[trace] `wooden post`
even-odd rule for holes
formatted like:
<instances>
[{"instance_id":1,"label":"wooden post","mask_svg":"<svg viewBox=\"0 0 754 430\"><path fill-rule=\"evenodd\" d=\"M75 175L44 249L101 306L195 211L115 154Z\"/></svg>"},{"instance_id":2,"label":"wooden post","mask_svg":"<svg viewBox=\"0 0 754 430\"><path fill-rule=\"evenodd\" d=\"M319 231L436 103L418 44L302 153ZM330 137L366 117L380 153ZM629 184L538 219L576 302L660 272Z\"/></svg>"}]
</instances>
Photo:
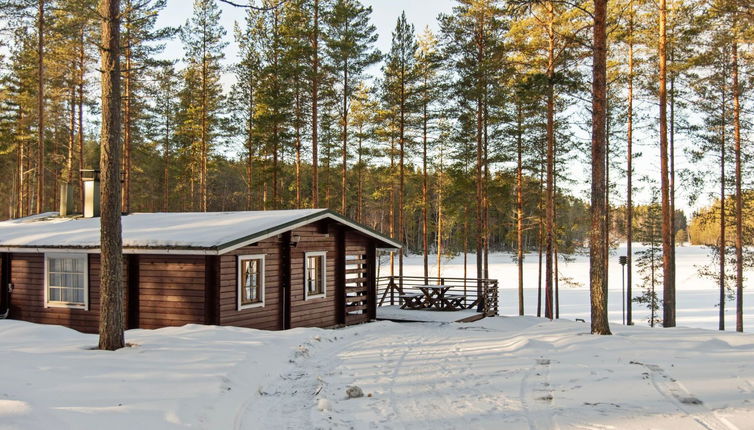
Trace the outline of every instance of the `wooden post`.
<instances>
[{"instance_id":1,"label":"wooden post","mask_svg":"<svg viewBox=\"0 0 754 430\"><path fill-rule=\"evenodd\" d=\"M370 320L376 320L376 311L377 305L376 301L377 297L376 270L376 244L373 242L368 245L366 259L367 257L367 285L368 291L367 298L368 304L367 313Z\"/></svg>"},{"instance_id":2,"label":"wooden post","mask_svg":"<svg viewBox=\"0 0 754 430\"><path fill-rule=\"evenodd\" d=\"M219 324L219 315L218 306L219 302L218 298L219 290L219 281L218 283L219 273L219 260L218 256L205 256L205 324L210 325L215 325Z\"/></svg>"},{"instance_id":3,"label":"wooden post","mask_svg":"<svg viewBox=\"0 0 754 430\"><path fill-rule=\"evenodd\" d=\"M139 256L136 254L126 255L127 275L127 328L132 329L139 328L139 260Z\"/></svg>"},{"instance_id":4,"label":"wooden post","mask_svg":"<svg viewBox=\"0 0 754 430\"><path fill-rule=\"evenodd\" d=\"M394 278L395 277L391 276L389 278L389 282L388 287L390 290L390 305L393 306L395 302L395 294L394 296L395 288Z\"/></svg>"}]
</instances>

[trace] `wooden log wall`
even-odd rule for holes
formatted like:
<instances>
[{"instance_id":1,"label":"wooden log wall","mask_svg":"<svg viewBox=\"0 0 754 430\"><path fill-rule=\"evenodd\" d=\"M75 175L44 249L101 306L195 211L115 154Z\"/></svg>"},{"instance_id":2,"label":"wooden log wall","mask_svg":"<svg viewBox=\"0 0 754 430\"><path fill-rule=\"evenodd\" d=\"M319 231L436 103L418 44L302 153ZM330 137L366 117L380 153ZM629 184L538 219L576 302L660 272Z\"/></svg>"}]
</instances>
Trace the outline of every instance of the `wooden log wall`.
<instances>
[{"instance_id":1,"label":"wooden log wall","mask_svg":"<svg viewBox=\"0 0 754 430\"><path fill-rule=\"evenodd\" d=\"M330 232L326 222L319 222L295 229L290 233L293 237L298 236L300 239L296 246L291 248L291 297L290 310L291 328L300 327L330 327L338 324L336 298L336 263L337 257L336 236L334 231ZM326 251L326 290L325 297L305 299L305 280L304 276L305 264L305 253Z\"/></svg>"},{"instance_id":2,"label":"wooden log wall","mask_svg":"<svg viewBox=\"0 0 754 430\"><path fill-rule=\"evenodd\" d=\"M280 258L282 242L282 238L274 237L246 247L241 248L219 257L219 324L251 328L271 330L278 330L283 329L282 313L281 314L282 299L280 285ZM265 254L265 289L264 306L237 310L238 296L238 255L258 255Z\"/></svg>"},{"instance_id":3,"label":"wooden log wall","mask_svg":"<svg viewBox=\"0 0 754 430\"><path fill-rule=\"evenodd\" d=\"M205 256L165 255L140 255L138 260L139 264L139 273L138 327L149 329L169 326L178 326L191 323L205 323Z\"/></svg>"},{"instance_id":4,"label":"wooden log wall","mask_svg":"<svg viewBox=\"0 0 754 430\"><path fill-rule=\"evenodd\" d=\"M89 309L61 308L54 307L44 308L44 254L10 253L11 263L11 282L14 288L11 294L10 318L37 323L63 325L83 332L92 333L98 332L100 299L99 294L100 272L100 256L92 254L88 255L88 290Z\"/></svg>"}]
</instances>

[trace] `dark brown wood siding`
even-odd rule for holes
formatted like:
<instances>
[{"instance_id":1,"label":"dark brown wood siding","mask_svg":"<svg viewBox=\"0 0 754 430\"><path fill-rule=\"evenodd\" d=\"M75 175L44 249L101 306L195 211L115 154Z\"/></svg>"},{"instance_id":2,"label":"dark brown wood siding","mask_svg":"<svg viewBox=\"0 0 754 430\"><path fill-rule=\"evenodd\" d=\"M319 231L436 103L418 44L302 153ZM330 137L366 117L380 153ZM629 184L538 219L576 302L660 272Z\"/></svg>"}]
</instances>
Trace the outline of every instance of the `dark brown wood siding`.
<instances>
[{"instance_id":1,"label":"dark brown wood siding","mask_svg":"<svg viewBox=\"0 0 754 430\"><path fill-rule=\"evenodd\" d=\"M168 326L178 326L192 323L201 324L205 323L205 256L194 256L140 255L138 259L139 265L139 273L138 327L147 329L158 328Z\"/></svg>"},{"instance_id":2,"label":"dark brown wood siding","mask_svg":"<svg viewBox=\"0 0 754 430\"><path fill-rule=\"evenodd\" d=\"M99 295L100 257L92 254L88 255L88 296L89 310L80 309L51 307L45 308L44 303L44 254L13 253L11 257L11 280L13 287L11 298L10 318L37 323L63 325L83 332L94 333L98 332L100 299Z\"/></svg>"},{"instance_id":3,"label":"dark brown wood siding","mask_svg":"<svg viewBox=\"0 0 754 430\"><path fill-rule=\"evenodd\" d=\"M294 238L299 235L300 239L296 246L291 248L291 328L300 327L327 327L337 325L338 321L336 310L336 264L337 256L336 235L334 230L330 233L324 233L327 229L320 223L315 223L293 230L291 234ZM326 251L326 293L324 298L317 298L305 299L304 271L305 263L305 253Z\"/></svg>"},{"instance_id":4,"label":"dark brown wood siding","mask_svg":"<svg viewBox=\"0 0 754 430\"><path fill-rule=\"evenodd\" d=\"M227 325L251 328L273 330L279 330L283 328L281 308L282 304L282 292L280 286L280 268L281 238L273 237L247 247L241 248L219 257L219 311L220 315L219 320L220 325ZM261 255L265 255L265 283L264 306L238 310L238 256L245 255Z\"/></svg>"}]
</instances>

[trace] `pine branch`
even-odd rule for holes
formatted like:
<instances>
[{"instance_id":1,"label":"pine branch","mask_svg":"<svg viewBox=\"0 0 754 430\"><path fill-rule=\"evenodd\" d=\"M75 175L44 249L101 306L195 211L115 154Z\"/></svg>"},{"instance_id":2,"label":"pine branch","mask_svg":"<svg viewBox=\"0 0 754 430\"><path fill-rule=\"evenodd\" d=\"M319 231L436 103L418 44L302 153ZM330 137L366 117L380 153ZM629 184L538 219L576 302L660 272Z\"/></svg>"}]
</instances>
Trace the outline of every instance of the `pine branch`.
<instances>
[{"instance_id":1,"label":"pine branch","mask_svg":"<svg viewBox=\"0 0 754 430\"><path fill-rule=\"evenodd\" d=\"M284 4L288 0L281 0L276 4L272 6L264 7L253 6L251 3L247 4L241 4L231 0L219 0L220 2L236 7L250 9L258 11L268 11L277 9L280 6Z\"/></svg>"}]
</instances>

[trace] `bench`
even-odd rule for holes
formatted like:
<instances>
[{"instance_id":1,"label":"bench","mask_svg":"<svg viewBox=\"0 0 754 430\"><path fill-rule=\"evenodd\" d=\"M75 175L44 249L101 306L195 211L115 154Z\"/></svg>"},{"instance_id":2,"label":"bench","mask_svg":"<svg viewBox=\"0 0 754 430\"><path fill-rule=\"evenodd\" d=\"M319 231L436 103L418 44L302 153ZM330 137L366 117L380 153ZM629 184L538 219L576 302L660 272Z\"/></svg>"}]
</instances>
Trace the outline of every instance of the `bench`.
<instances>
[{"instance_id":1,"label":"bench","mask_svg":"<svg viewBox=\"0 0 754 430\"><path fill-rule=\"evenodd\" d=\"M417 293L413 294L403 294L398 296L403 302L400 308L403 309L420 309L424 307L424 303L422 299L425 297L423 293Z\"/></svg>"},{"instance_id":2,"label":"bench","mask_svg":"<svg viewBox=\"0 0 754 430\"><path fill-rule=\"evenodd\" d=\"M465 308L464 303L467 297L466 295L454 294L447 294L443 296L443 310L461 310Z\"/></svg>"}]
</instances>

